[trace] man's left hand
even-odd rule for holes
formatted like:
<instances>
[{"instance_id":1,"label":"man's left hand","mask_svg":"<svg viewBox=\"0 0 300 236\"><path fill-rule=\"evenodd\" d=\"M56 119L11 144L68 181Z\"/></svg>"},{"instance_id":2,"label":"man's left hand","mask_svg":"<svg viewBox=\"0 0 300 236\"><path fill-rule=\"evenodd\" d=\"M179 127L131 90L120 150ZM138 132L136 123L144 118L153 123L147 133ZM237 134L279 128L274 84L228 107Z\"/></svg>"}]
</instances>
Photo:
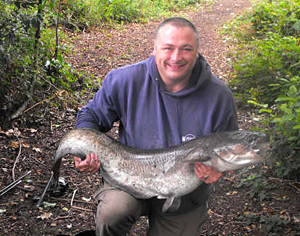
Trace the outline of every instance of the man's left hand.
<instances>
[{"instance_id":1,"label":"man's left hand","mask_svg":"<svg viewBox=\"0 0 300 236\"><path fill-rule=\"evenodd\" d=\"M199 178L205 182L205 183L209 184L215 182L221 177L222 177L222 173L216 170L211 167L204 164L200 162L198 162L194 164L194 168L195 172Z\"/></svg>"}]
</instances>

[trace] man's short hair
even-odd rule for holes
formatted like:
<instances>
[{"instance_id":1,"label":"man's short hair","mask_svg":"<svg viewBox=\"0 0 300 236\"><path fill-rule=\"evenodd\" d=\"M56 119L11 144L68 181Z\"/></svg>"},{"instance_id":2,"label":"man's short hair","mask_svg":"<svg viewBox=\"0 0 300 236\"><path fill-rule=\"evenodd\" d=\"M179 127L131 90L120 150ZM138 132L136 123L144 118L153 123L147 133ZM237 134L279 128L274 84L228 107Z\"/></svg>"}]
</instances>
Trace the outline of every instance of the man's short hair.
<instances>
[{"instance_id":1,"label":"man's short hair","mask_svg":"<svg viewBox=\"0 0 300 236\"><path fill-rule=\"evenodd\" d=\"M156 41L158 36L160 32L160 31L164 26L169 24L170 25L177 27L188 27L192 29L195 35L197 46L198 47L199 42L199 38L197 30L195 26L188 20L184 18L180 17L173 17L165 20L159 25L156 31L155 38Z\"/></svg>"}]
</instances>

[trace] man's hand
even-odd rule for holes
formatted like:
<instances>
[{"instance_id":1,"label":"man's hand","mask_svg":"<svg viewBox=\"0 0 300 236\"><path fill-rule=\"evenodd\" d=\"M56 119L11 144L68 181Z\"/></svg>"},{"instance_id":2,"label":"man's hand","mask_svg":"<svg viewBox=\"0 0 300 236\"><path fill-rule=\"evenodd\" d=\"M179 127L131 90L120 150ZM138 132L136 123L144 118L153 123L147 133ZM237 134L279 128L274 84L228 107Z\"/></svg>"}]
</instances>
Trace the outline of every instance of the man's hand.
<instances>
[{"instance_id":1,"label":"man's hand","mask_svg":"<svg viewBox=\"0 0 300 236\"><path fill-rule=\"evenodd\" d=\"M221 177L222 177L222 173L220 172L219 172L211 167L204 164L200 162L198 162L194 164L194 168L195 172L199 178L205 182L205 183L209 184L215 182Z\"/></svg>"},{"instance_id":2,"label":"man's hand","mask_svg":"<svg viewBox=\"0 0 300 236\"><path fill-rule=\"evenodd\" d=\"M100 166L100 162L98 159L97 155L93 153L92 153L88 155L87 155L85 160L80 160L82 159L74 155L75 166L79 171L87 173L95 173L99 170Z\"/></svg>"}]
</instances>

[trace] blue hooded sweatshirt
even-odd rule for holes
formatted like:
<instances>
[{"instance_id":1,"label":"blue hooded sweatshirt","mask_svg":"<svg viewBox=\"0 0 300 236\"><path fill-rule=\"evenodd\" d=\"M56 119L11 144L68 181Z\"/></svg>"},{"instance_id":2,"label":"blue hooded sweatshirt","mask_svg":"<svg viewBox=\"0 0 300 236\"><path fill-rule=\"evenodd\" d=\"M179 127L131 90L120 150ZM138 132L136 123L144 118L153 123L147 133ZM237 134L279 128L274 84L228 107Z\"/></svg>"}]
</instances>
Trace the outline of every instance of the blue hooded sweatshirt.
<instances>
[{"instance_id":1,"label":"blue hooded sweatshirt","mask_svg":"<svg viewBox=\"0 0 300 236\"><path fill-rule=\"evenodd\" d=\"M127 145L138 148L147 149L163 148L179 144L199 136L221 131L238 130L238 124L234 99L232 94L228 87L211 73L210 67L204 58L199 53L199 57L193 70L189 84L183 89L175 93L168 92L158 72L154 56L136 64L127 66L111 71L105 79L102 86L92 99L79 111L75 127L85 127L107 132L112 128L114 122L120 121L119 130L119 141ZM194 192L183 198L179 212L184 212L204 203L207 199L209 190L208 185L203 184Z\"/></svg>"}]
</instances>

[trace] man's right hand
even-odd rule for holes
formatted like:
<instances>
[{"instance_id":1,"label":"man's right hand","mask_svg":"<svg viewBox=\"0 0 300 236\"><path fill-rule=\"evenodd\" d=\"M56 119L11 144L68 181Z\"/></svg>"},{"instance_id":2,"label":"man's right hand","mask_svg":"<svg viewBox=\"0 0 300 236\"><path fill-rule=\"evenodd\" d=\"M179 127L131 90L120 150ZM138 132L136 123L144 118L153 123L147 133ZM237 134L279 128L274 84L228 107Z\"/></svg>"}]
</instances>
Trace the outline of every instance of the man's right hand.
<instances>
[{"instance_id":1,"label":"man's right hand","mask_svg":"<svg viewBox=\"0 0 300 236\"><path fill-rule=\"evenodd\" d=\"M97 155L93 153L90 153L90 154L86 156L85 160L80 160L82 159L74 155L75 166L79 171L87 173L95 173L99 170L100 166L100 162L98 159Z\"/></svg>"}]
</instances>

